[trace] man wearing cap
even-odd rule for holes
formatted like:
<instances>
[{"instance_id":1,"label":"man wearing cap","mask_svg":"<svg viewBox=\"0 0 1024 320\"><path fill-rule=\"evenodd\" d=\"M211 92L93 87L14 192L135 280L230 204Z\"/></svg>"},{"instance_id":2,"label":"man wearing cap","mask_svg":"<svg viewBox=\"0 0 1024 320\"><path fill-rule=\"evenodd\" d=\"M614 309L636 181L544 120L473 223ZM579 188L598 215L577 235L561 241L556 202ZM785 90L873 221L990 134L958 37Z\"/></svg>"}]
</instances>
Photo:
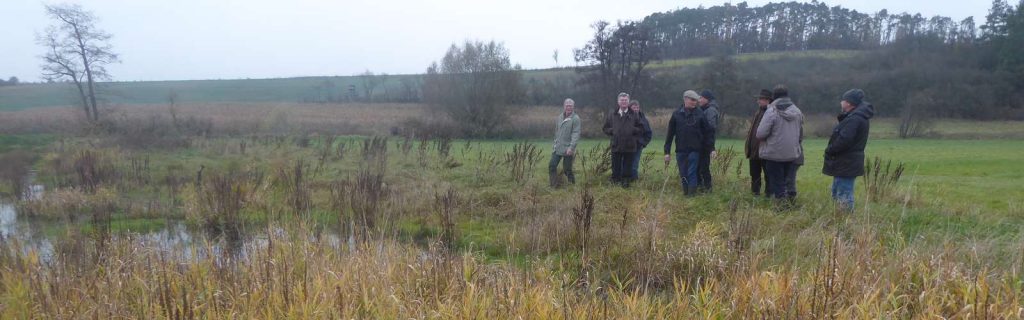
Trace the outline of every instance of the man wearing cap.
<instances>
[{"instance_id":1,"label":"man wearing cap","mask_svg":"<svg viewBox=\"0 0 1024 320\"><path fill-rule=\"evenodd\" d=\"M562 162L563 167L563 171L566 176L569 183L574 184L573 162L575 155L576 146L580 138L581 130L581 120L574 111L574 100L567 98L563 104L563 112L558 116L556 128L556 133L553 145L553 152L552 157L549 163L549 180L550 184L553 188L558 186L558 179L557 170L559 162Z\"/></svg>"},{"instance_id":2,"label":"man wearing cap","mask_svg":"<svg viewBox=\"0 0 1024 320\"><path fill-rule=\"evenodd\" d=\"M705 89L701 92L699 101L701 110L702 110L707 121L711 125L710 146L700 151L698 169L698 189L703 192L710 192L712 189L712 179L710 167L711 160L714 156L717 131L720 120L718 106L713 93L710 89Z\"/></svg>"},{"instance_id":3,"label":"man wearing cap","mask_svg":"<svg viewBox=\"0 0 1024 320\"><path fill-rule=\"evenodd\" d=\"M768 105L762 119L756 131L756 138L760 140L759 157L764 160L766 172L769 178L771 196L777 200L785 200L792 205L795 195L795 179L792 184L789 180L795 178L796 162L802 155L801 143L802 127L804 117L801 111L788 96L788 89L782 85L777 85L773 91L773 102ZM792 193L788 188L794 187Z\"/></svg>"},{"instance_id":4,"label":"man wearing cap","mask_svg":"<svg viewBox=\"0 0 1024 320\"><path fill-rule=\"evenodd\" d=\"M641 110L639 101L635 100L632 100L629 105L632 112L638 115L640 121L643 127L643 131L638 140L638 147L634 157L631 169L631 174L634 179L638 179L639 168L639 164L642 157L643 151L653 138L653 133L646 115Z\"/></svg>"},{"instance_id":5,"label":"man wearing cap","mask_svg":"<svg viewBox=\"0 0 1024 320\"><path fill-rule=\"evenodd\" d=\"M666 140L664 145L665 163L670 164L673 139L675 139L677 165L685 196L691 196L695 194L698 184L698 163L701 151L713 147L713 128L701 109L696 107L700 97L695 91L689 90L684 93L684 105L674 112L670 118Z\"/></svg>"},{"instance_id":6,"label":"man wearing cap","mask_svg":"<svg viewBox=\"0 0 1024 320\"><path fill-rule=\"evenodd\" d=\"M761 195L761 187L763 182L765 196L770 196L769 188L770 184L767 171L765 171L764 162L759 156L759 151L760 141L756 136L756 132L768 105L772 102L772 91L765 89L761 89L759 95L755 96L758 108L754 112L745 142L745 155L748 160L749 166L749 172L751 179L751 192L756 196Z\"/></svg>"},{"instance_id":7,"label":"man wearing cap","mask_svg":"<svg viewBox=\"0 0 1024 320\"><path fill-rule=\"evenodd\" d=\"M852 89L843 94L840 104L842 112L838 117L838 123L834 129L826 147L824 164L822 172L826 175L833 177L832 196L841 211L852 211L854 207L854 186L855 178L864 174L864 154L869 134L869 120L873 117L874 111L873 105L864 100L865 92L859 89Z\"/></svg>"},{"instance_id":8,"label":"man wearing cap","mask_svg":"<svg viewBox=\"0 0 1024 320\"><path fill-rule=\"evenodd\" d=\"M631 171L634 154L637 151L638 141L643 130L643 127L638 115L632 112L629 108L629 95L621 92L618 96L618 108L607 116L603 128L603 132L611 137L612 167L612 183L621 184L624 188L628 188L630 183L633 179Z\"/></svg>"}]
</instances>

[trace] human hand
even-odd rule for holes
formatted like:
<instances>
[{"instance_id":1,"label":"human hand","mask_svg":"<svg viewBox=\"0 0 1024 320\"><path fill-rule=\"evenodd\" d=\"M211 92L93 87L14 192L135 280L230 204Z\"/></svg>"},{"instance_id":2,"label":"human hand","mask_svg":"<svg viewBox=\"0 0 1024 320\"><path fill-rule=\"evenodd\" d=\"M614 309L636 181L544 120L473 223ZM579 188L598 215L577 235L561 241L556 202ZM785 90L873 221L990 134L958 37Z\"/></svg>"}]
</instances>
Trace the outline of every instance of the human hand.
<instances>
[{"instance_id":1,"label":"human hand","mask_svg":"<svg viewBox=\"0 0 1024 320\"><path fill-rule=\"evenodd\" d=\"M717 151L713 150L710 154L711 159L715 159L717 156Z\"/></svg>"},{"instance_id":2,"label":"human hand","mask_svg":"<svg viewBox=\"0 0 1024 320\"><path fill-rule=\"evenodd\" d=\"M566 152L567 157L568 156L573 156L574 154L574 152L573 148L568 148Z\"/></svg>"},{"instance_id":3,"label":"human hand","mask_svg":"<svg viewBox=\"0 0 1024 320\"><path fill-rule=\"evenodd\" d=\"M664 157L664 161L667 166L671 161L671 156L669 155L665 155Z\"/></svg>"}]
</instances>

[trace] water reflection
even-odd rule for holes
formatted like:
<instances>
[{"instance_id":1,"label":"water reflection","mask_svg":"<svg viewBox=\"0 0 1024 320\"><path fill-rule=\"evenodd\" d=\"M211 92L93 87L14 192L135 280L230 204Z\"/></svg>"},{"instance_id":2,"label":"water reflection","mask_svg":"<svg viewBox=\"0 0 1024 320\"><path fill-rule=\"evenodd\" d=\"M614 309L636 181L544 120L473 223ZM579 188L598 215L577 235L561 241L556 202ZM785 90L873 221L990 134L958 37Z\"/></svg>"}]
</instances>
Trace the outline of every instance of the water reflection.
<instances>
[{"instance_id":1,"label":"water reflection","mask_svg":"<svg viewBox=\"0 0 1024 320\"><path fill-rule=\"evenodd\" d=\"M111 240L128 240L148 249L162 251L166 256L179 261L208 258L214 258L219 263L228 264L243 260L256 250L266 250L271 235L278 238L288 236L288 232L280 227L256 227L248 229L242 226L214 228L193 228L181 220L167 219L162 228L140 232L133 230L110 231L111 222L90 223L88 219L75 219L79 221L29 219L19 216L17 206L11 201L0 198L0 245L9 245L13 241L17 242L24 254L33 251L44 261L52 260L56 252L65 252L68 246L80 248L93 245L101 247ZM340 236L339 230L323 226L315 227L307 237L307 241L322 242L337 250L354 249L354 239ZM26 199L40 199L46 190L42 185L32 185ZM87 229L92 230L88 237L67 238L69 234L78 234ZM34 180L36 174L32 173L29 182Z\"/></svg>"}]
</instances>

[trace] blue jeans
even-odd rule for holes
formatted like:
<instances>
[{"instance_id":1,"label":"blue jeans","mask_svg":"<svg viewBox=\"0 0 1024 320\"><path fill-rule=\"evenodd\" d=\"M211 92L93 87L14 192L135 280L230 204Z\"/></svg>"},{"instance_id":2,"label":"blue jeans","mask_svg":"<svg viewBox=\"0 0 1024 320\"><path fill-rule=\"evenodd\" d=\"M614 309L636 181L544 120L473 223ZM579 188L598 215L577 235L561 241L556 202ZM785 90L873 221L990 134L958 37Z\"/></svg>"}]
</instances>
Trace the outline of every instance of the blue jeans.
<instances>
[{"instance_id":1,"label":"blue jeans","mask_svg":"<svg viewBox=\"0 0 1024 320\"><path fill-rule=\"evenodd\" d=\"M691 152L676 152L676 160L681 180L683 187L695 188L697 185L699 153L695 151Z\"/></svg>"},{"instance_id":2,"label":"blue jeans","mask_svg":"<svg viewBox=\"0 0 1024 320\"><path fill-rule=\"evenodd\" d=\"M635 154L632 166L632 175L633 179L636 179L640 176L638 174L639 164L641 160L642 154L644 148L638 148L637 152Z\"/></svg>"},{"instance_id":3,"label":"blue jeans","mask_svg":"<svg viewBox=\"0 0 1024 320\"><path fill-rule=\"evenodd\" d=\"M848 211L852 211L854 208L854 186L856 177L834 177L832 187L832 196L833 198L839 206L841 210Z\"/></svg>"}]
</instances>

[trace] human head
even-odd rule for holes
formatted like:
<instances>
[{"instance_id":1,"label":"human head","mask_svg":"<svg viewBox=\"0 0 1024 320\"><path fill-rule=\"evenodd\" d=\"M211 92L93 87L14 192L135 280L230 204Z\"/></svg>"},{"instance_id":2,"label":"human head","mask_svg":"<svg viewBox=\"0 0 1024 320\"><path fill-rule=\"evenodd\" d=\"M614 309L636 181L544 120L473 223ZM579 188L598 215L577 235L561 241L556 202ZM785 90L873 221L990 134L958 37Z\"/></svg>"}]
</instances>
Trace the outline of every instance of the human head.
<instances>
[{"instance_id":1,"label":"human head","mask_svg":"<svg viewBox=\"0 0 1024 320\"><path fill-rule=\"evenodd\" d=\"M640 110L640 104L638 100L631 100L629 104L630 109L635 112L639 112Z\"/></svg>"},{"instance_id":2,"label":"human head","mask_svg":"<svg viewBox=\"0 0 1024 320\"><path fill-rule=\"evenodd\" d=\"M772 91L765 89L761 89L759 94L756 96L758 105L760 107L765 107L771 103L773 94Z\"/></svg>"},{"instance_id":3,"label":"human head","mask_svg":"<svg viewBox=\"0 0 1024 320\"><path fill-rule=\"evenodd\" d=\"M715 99L715 97L713 93L710 89L705 89L700 93L700 97L699 101L701 106L707 105L710 101Z\"/></svg>"},{"instance_id":4,"label":"human head","mask_svg":"<svg viewBox=\"0 0 1024 320\"><path fill-rule=\"evenodd\" d=\"M565 114L570 114L574 112L574 100L570 98L566 98L563 103L563 109Z\"/></svg>"},{"instance_id":5,"label":"human head","mask_svg":"<svg viewBox=\"0 0 1024 320\"><path fill-rule=\"evenodd\" d=\"M848 111L853 109L860 105L864 101L865 94L863 90L854 88L856 89L851 89L844 93L842 97L841 104L844 112L848 112Z\"/></svg>"},{"instance_id":6,"label":"human head","mask_svg":"<svg viewBox=\"0 0 1024 320\"><path fill-rule=\"evenodd\" d=\"M785 85L781 84L779 84L774 87L772 94L772 99L773 101L779 99L779 98L788 97L788 89Z\"/></svg>"},{"instance_id":7,"label":"human head","mask_svg":"<svg viewBox=\"0 0 1024 320\"><path fill-rule=\"evenodd\" d=\"M629 94L623 92L619 94L618 95L618 103L619 109L627 109L630 98Z\"/></svg>"},{"instance_id":8,"label":"human head","mask_svg":"<svg viewBox=\"0 0 1024 320\"><path fill-rule=\"evenodd\" d=\"M691 90L687 90L684 94L684 107L688 109L691 109L695 107L700 99L701 98L695 91Z\"/></svg>"}]
</instances>

